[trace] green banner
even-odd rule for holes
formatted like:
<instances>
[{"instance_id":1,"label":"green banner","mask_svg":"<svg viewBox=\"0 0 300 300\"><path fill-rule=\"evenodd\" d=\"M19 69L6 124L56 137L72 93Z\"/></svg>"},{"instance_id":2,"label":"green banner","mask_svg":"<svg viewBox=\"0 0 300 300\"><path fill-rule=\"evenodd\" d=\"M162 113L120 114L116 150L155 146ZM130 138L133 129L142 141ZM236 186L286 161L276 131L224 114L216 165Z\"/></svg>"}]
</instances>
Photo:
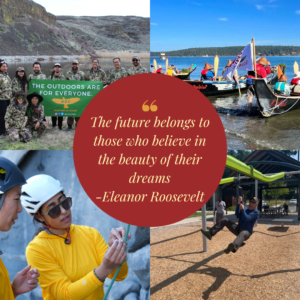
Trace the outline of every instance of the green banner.
<instances>
[{"instance_id":1,"label":"green banner","mask_svg":"<svg viewBox=\"0 0 300 300\"><path fill-rule=\"evenodd\" d=\"M85 81L63 80L42 80L34 79L29 82L29 93L36 92L42 96L43 100L42 104L45 109L45 116L57 116L76 117L80 117L85 108L92 99L97 93L103 89L103 82L97 81Z\"/></svg>"}]
</instances>

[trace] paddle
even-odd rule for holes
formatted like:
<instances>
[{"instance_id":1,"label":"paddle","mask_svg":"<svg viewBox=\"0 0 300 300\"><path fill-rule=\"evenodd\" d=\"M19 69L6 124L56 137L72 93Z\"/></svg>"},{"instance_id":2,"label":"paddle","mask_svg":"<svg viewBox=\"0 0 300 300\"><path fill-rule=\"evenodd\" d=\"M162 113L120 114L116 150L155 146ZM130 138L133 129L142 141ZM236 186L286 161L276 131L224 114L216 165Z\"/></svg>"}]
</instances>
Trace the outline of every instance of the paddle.
<instances>
[{"instance_id":1,"label":"paddle","mask_svg":"<svg viewBox=\"0 0 300 300\"><path fill-rule=\"evenodd\" d=\"M299 66L297 62L295 60L294 67L294 74L296 75L299 71Z\"/></svg>"},{"instance_id":2,"label":"paddle","mask_svg":"<svg viewBox=\"0 0 300 300\"><path fill-rule=\"evenodd\" d=\"M278 79L278 81L283 73L281 67L278 65L277 75Z\"/></svg>"},{"instance_id":3,"label":"paddle","mask_svg":"<svg viewBox=\"0 0 300 300\"><path fill-rule=\"evenodd\" d=\"M168 71L168 57L166 60L166 75Z\"/></svg>"},{"instance_id":4,"label":"paddle","mask_svg":"<svg viewBox=\"0 0 300 300\"><path fill-rule=\"evenodd\" d=\"M155 70L156 72L157 70L157 63L155 58L153 61L153 62Z\"/></svg>"},{"instance_id":5,"label":"paddle","mask_svg":"<svg viewBox=\"0 0 300 300\"><path fill-rule=\"evenodd\" d=\"M216 56L214 60L214 68L215 76L217 79L217 75L219 64L219 58L216 54Z\"/></svg>"}]
</instances>

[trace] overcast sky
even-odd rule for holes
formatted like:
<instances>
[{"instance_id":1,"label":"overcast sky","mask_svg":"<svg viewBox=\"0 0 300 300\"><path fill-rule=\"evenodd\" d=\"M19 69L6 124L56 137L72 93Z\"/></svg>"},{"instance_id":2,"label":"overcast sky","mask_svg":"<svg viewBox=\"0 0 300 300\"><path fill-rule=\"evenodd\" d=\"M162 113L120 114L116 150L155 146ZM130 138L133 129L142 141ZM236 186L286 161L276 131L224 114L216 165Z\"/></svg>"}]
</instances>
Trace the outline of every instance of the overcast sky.
<instances>
[{"instance_id":1,"label":"overcast sky","mask_svg":"<svg viewBox=\"0 0 300 300\"><path fill-rule=\"evenodd\" d=\"M129 15L145 17L150 17L150 0L108 0L104 1L88 0L35 0L33 1L45 7L48 12L57 15L84 16L96 16L119 15L124 16Z\"/></svg>"}]
</instances>

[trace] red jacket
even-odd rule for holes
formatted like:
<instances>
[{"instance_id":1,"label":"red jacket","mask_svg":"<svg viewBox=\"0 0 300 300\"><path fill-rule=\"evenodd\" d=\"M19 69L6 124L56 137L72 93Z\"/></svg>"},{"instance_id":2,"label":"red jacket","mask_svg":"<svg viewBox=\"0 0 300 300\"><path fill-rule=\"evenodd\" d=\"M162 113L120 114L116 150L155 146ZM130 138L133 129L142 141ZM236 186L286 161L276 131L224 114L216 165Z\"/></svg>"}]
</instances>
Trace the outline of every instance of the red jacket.
<instances>
[{"instance_id":1,"label":"red jacket","mask_svg":"<svg viewBox=\"0 0 300 300\"><path fill-rule=\"evenodd\" d=\"M267 73L265 69L262 65L258 64L256 64L257 79L258 78L265 78L267 77ZM248 77L251 78L255 78L255 72L254 70L252 71L248 71Z\"/></svg>"},{"instance_id":2,"label":"red jacket","mask_svg":"<svg viewBox=\"0 0 300 300\"><path fill-rule=\"evenodd\" d=\"M272 72L271 71L271 67L270 66L266 66L265 68L267 75L271 74Z\"/></svg>"},{"instance_id":3,"label":"red jacket","mask_svg":"<svg viewBox=\"0 0 300 300\"><path fill-rule=\"evenodd\" d=\"M291 82L291 85L297 85L299 81L299 78L293 78Z\"/></svg>"}]
</instances>

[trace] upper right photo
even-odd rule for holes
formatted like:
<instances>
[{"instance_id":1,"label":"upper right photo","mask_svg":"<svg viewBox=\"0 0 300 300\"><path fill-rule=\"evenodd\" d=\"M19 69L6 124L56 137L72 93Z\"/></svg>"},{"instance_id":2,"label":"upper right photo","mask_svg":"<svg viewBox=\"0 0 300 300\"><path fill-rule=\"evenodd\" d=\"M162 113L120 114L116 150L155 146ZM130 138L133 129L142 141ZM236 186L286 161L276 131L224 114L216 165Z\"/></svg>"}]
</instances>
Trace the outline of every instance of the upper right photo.
<instances>
[{"instance_id":1,"label":"upper right photo","mask_svg":"<svg viewBox=\"0 0 300 300\"><path fill-rule=\"evenodd\" d=\"M294 0L285 1L271 0L238 0L206 2L200 1L163 1L151 0L150 45L150 60L152 72L170 75L186 82L208 98L217 111L222 121L226 133L228 149L240 150L251 149L300 149L300 141L299 136L300 130L299 114L300 104L300 40L293 29L300 18L300 8Z\"/></svg>"}]
</instances>

